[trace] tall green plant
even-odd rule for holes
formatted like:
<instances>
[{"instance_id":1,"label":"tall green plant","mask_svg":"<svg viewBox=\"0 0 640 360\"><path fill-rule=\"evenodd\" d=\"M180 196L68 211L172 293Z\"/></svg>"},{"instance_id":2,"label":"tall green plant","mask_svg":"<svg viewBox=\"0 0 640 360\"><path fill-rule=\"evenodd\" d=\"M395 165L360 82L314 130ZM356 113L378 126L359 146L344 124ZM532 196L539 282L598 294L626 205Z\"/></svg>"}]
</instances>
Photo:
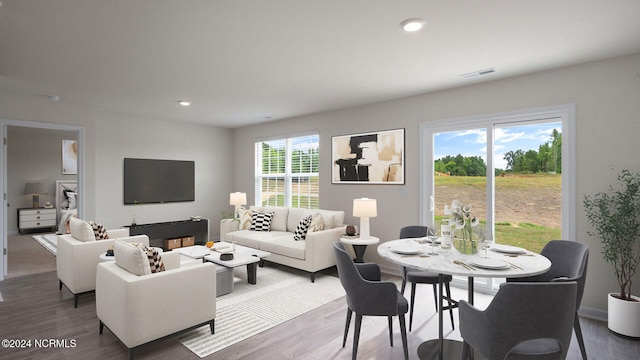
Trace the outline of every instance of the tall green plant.
<instances>
[{"instance_id":1,"label":"tall green plant","mask_svg":"<svg viewBox=\"0 0 640 360\"><path fill-rule=\"evenodd\" d=\"M619 299L632 300L631 295L632 278L636 272L640 259L640 173L633 174L625 169L617 176L619 188L609 187L609 191L597 193L593 196L585 195L584 200L584 206L588 220L594 230L586 233L591 237L600 240L603 245L603 259L613 265L620 289Z\"/></svg>"}]
</instances>

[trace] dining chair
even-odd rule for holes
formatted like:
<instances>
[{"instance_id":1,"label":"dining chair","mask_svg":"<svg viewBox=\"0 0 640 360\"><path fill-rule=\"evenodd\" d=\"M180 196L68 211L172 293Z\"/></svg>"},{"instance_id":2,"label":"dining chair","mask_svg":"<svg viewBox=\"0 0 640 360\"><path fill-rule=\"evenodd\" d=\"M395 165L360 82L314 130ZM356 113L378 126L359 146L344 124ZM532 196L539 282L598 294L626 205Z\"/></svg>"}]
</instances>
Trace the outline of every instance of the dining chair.
<instances>
[{"instance_id":1,"label":"dining chair","mask_svg":"<svg viewBox=\"0 0 640 360\"><path fill-rule=\"evenodd\" d=\"M381 281L380 267L373 263L354 263L351 257L346 251L342 243L336 242L334 246L338 272L341 283L346 292L347 307L347 314L343 342L344 349L352 316L355 311L356 316L353 341L352 360L356 359L362 319L363 316L387 316L388 320L390 343L393 347L392 316L398 316L403 346L404 360L408 360L408 348L406 330L405 315L408 310L408 302L398 290L395 284L391 282Z\"/></svg>"},{"instance_id":2,"label":"dining chair","mask_svg":"<svg viewBox=\"0 0 640 360\"><path fill-rule=\"evenodd\" d=\"M527 282L574 281L578 283L574 321L574 329L583 360L587 360L587 356L578 315L577 311L580 307L581 301L583 295L586 279L589 251L588 246L579 242L563 240L551 240L543 248L540 253L551 261L551 268L546 273L530 277L518 278L508 278L506 282Z\"/></svg>"},{"instance_id":3,"label":"dining chair","mask_svg":"<svg viewBox=\"0 0 640 360\"><path fill-rule=\"evenodd\" d=\"M472 349L487 359L522 360L526 359L565 360L570 343L578 286L576 282L525 282L521 283L507 283L499 289L489 306L484 310L479 310L465 300L459 301L459 328L463 342L461 359L468 359Z\"/></svg>"},{"instance_id":4,"label":"dining chair","mask_svg":"<svg viewBox=\"0 0 640 360\"><path fill-rule=\"evenodd\" d=\"M419 270L411 270L403 266L402 269L403 279L401 287L401 292L403 295L407 281L411 283L410 317L409 332L412 328L413 314L414 309L416 285L419 284L432 284L433 288L434 300L436 311L438 311L438 294L437 285L439 281L439 275L431 271ZM414 225L401 228L399 237L400 239L411 238L418 238L427 236L428 227ZM452 329L455 329L453 315L453 310L451 300L450 283L452 280L452 275L445 275L443 279L447 298L449 306Z\"/></svg>"}]
</instances>

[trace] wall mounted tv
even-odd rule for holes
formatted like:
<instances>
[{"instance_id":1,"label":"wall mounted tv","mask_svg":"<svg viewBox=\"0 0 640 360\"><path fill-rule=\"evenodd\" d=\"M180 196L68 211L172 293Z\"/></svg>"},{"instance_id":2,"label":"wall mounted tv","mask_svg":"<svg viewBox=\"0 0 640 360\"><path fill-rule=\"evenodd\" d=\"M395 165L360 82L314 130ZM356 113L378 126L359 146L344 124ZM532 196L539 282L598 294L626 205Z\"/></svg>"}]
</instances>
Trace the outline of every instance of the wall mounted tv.
<instances>
[{"instance_id":1,"label":"wall mounted tv","mask_svg":"<svg viewBox=\"0 0 640 360\"><path fill-rule=\"evenodd\" d=\"M186 202L195 200L195 161L189 161L144 159L130 158L124 158L124 204L146 204L153 203Z\"/></svg>"}]
</instances>

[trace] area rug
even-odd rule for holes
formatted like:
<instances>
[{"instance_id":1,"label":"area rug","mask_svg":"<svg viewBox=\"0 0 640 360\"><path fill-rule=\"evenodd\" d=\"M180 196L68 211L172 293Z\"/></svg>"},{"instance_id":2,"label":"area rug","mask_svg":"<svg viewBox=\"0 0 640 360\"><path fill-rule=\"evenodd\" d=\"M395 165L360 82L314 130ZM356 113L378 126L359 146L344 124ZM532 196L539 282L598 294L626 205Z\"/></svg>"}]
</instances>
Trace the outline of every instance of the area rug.
<instances>
[{"instance_id":1,"label":"area rug","mask_svg":"<svg viewBox=\"0 0 640 360\"><path fill-rule=\"evenodd\" d=\"M46 249L52 254L56 257L57 251L57 235L55 234L45 234L43 235L33 235L32 238Z\"/></svg>"},{"instance_id":2,"label":"area rug","mask_svg":"<svg viewBox=\"0 0 640 360\"><path fill-rule=\"evenodd\" d=\"M256 286L246 283L246 268L242 267L235 269L234 291L229 294L217 298L217 308L215 322L215 334L211 334L208 326L193 330L177 338L182 344L201 358L227 347L330 302L346 295L337 277L321 274L316 275L315 283L311 283L308 273L304 273L274 266L269 264L262 268L258 268Z\"/></svg>"}]
</instances>

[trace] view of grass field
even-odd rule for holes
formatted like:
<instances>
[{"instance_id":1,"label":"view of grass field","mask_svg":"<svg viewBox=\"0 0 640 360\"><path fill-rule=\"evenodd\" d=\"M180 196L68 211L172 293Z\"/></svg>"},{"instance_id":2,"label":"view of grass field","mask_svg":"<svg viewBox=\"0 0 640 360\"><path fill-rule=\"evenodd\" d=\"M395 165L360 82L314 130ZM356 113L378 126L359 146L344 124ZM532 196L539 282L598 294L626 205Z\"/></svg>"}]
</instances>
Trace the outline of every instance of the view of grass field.
<instances>
[{"instance_id":1,"label":"view of grass field","mask_svg":"<svg viewBox=\"0 0 640 360\"><path fill-rule=\"evenodd\" d=\"M555 239L561 239L561 174L506 174L496 178L495 215L496 220L495 231L495 239L497 243L522 247L538 253L548 241ZM472 214L479 217L483 226L486 212L486 177L456 176L436 176L435 181L435 200L436 220L442 219L445 205L449 205L453 199L457 199L463 203L473 205Z\"/></svg>"}]
</instances>

